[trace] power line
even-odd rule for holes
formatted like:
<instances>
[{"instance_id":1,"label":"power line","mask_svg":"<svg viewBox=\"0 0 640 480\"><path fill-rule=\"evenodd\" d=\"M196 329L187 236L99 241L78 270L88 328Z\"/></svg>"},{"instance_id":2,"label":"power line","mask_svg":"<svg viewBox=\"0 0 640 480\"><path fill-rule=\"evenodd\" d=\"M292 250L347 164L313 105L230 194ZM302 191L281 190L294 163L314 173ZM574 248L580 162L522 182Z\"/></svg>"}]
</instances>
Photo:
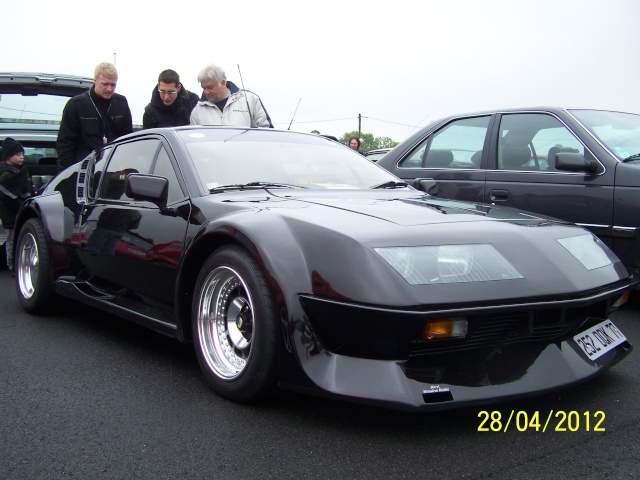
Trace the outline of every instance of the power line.
<instances>
[{"instance_id":1,"label":"power line","mask_svg":"<svg viewBox=\"0 0 640 480\"><path fill-rule=\"evenodd\" d=\"M294 124L303 123L313 123L330 122L339 121L350 120L354 120L358 117L350 117L348 118L337 119L327 120L323 120L303 121L297 121L293 122ZM287 122L273 122L276 124L287 124Z\"/></svg>"},{"instance_id":2,"label":"power line","mask_svg":"<svg viewBox=\"0 0 640 480\"><path fill-rule=\"evenodd\" d=\"M378 119L372 117L362 116L362 118L365 118L374 120L386 123L389 123L403 126L415 128L417 126L413 125L405 124L401 123Z\"/></svg>"},{"instance_id":3,"label":"power line","mask_svg":"<svg viewBox=\"0 0 640 480\"><path fill-rule=\"evenodd\" d=\"M347 117L349 118L333 119L323 120L301 121L297 121L293 122L294 124L315 123L332 122L350 120L355 120L359 117ZM386 123L394 124L409 127L416 128L418 125L412 125L396 122L378 119L371 117L363 116L360 118L365 118ZM287 124L287 122L274 122L274 124Z\"/></svg>"},{"instance_id":4,"label":"power line","mask_svg":"<svg viewBox=\"0 0 640 480\"><path fill-rule=\"evenodd\" d=\"M54 117L60 117L60 113L51 113L38 111L34 111L22 109L7 107L0 107L0 109L7 110L15 112L28 113L42 115L46 115Z\"/></svg>"}]
</instances>

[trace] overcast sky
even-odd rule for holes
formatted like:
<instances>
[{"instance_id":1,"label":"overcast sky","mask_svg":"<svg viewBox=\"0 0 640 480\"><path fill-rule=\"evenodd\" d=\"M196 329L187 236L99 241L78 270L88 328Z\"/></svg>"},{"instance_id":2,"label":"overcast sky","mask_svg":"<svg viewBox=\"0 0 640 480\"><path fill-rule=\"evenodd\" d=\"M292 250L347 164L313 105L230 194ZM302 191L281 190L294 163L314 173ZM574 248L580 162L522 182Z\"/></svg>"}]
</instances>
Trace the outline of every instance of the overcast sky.
<instances>
[{"instance_id":1,"label":"overcast sky","mask_svg":"<svg viewBox=\"0 0 640 480\"><path fill-rule=\"evenodd\" d=\"M400 141L416 128L447 114L513 106L551 105L611 109L640 113L640 0L365 0L317 1L293 0L204 2L188 0L170 2L129 0L92 1L4 0L2 6L2 39L0 43L0 71L60 73L92 77L96 63L115 60L119 73L117 92L127 97L135 121L140 123L160 71L170 67L178 72L186 89L201 93L196 74L208 63L215 63L225 68L228 79L241 86L238 68L240 64L245 87L259 94L277 128L296 130L308 132L314 129L337 136L358 128L358 114L362 115L362 131Z\"/></svg>"}]
</instances>

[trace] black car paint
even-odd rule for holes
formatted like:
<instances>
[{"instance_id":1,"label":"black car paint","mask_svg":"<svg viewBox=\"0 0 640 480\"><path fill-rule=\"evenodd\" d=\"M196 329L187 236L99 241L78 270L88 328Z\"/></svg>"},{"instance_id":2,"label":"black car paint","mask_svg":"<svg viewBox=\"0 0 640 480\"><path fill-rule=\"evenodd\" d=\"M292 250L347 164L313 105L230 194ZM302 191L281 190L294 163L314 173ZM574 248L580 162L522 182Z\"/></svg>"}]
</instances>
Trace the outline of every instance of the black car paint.
<instances>
[{"instance_id":1,"label":"black car paint","mask_svg":"<svg viewBox=\"0 0 640 480\"><path fill-rule=\"evenodd\" d=\"M586 227L604 241L620 258L627 267L635 271L640 270L640 223L637 206L640 202L640 162L621 163L565 109L554 107L535 107L537 108L511 109L457 115L434 121L404 140L377 164L411 184L417 179L425 179L415 185L438 197L508 206L566 220ZM585 146L585 159L600 166L596 172L546 172L497 170L497 145L500 120L505 115L529 113L544 114L554 117L567 127ZM428 168L404 168L399 165L420 143L452 122L463 118L486 117L491 117L480 164L476 169Z\"/></svg>"},{"instance_id":2,"label":"black car paint","mask_svg":"<svg viewBox=\"0 0 640 480\"><path fill-rule=\"evenodd\" d=\"M230 242L243 246L256 259L266 275L282 327L283 344L280 383L285 388L406 409L439 409L529 394L581 382L616 363L632 349L628 343L590 365L581 358L567 333L588 326L592 318L606 318L610 304L632 284L620 262L585 275L568 257L559 262L553 251L538 249L528 241L532 230L551 239L581 233L575 227L504 208L440 200L413 190L313 191L268 188L210 194L202 191L189 168L169 130L160 136L173 154L172 161L182 174L181 180L190 196L170 204L165 212L150 202L76 204L78 165L59 174L40 197L27 201L16 224L16 232L28 218L39 217L47 229L58 293L86 302L184 341L191 340L190 311L195 278L205 258L215 249ZM370 247L393 246L400 230L405 245L439 244L465 241L491 242L515 261L515 268L539 273L498 288L491 282L450 285L418 285L410 288ZM523 344L487 346L485 350L457 354L443 353L434 355L417 339L427 318L467 315L479 318L507 315L510 330L522 329ZM128 242L118 256L89 252L81 235L108 208L125 217L133 207L140 213L135 241ZM556 347L525 342L533 318L528 312L536 312L543 324L551 311L559 324L568 313L575 311L579 318L558 334ZM499 366L505 360L518 366L507 376ZM164 254L154 255L150 246L167 246ZM115 143L157 134L133 134Z\"/></svg>"}]
</instances>

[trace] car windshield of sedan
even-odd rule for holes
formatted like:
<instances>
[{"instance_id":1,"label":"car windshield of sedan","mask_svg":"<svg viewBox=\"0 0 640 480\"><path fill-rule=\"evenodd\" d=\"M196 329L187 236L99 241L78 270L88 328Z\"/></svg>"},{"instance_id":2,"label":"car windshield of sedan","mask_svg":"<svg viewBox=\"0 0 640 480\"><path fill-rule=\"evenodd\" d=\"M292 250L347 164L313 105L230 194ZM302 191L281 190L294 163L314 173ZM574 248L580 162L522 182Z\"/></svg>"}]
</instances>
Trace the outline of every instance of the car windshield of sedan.
<instances>
[{"instance_id":1,"label":"car windshield of sedan","mask_svg":"<svg viewBox=\"0 0 640 480\"><path fill-rule=\"evenodd\" d=\"M627 158L640 153L640 115L620 112L591 110L570 110L570 113L575 117L596 137L614 154L621 160L627 159Z\"/></svg>"},{"instance_id":2,"label":"car windshield of sedan","mask_svg":"<svg viewBox=\"0 0 640 480\"><path fill-rule=\"evenodd\" d=\"M192 161L206 189L212 191L229 186L252 185L330 189L365 189L383 185L389 188L400 185L398 179L374 164L361 155L336 142L319 136L272 130L246 130L219 128L182 130L178 132L186 145Z\"/></svg>"}]
</instances>

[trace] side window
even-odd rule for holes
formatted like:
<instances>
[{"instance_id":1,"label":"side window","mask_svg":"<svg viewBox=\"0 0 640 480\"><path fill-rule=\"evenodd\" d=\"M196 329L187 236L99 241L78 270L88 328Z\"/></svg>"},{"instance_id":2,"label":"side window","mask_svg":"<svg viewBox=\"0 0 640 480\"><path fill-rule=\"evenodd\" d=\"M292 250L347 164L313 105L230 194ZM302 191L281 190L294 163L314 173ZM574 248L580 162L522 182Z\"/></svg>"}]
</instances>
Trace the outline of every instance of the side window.
<instances>
[{"instance_id":1,"label":"side window","mask_svg":"<svg viewBox=\"0 0 640 480\"><path fill-rule=\"evenodd\" d=\"M545 171L555 171L555 154L561 152L571 152L585 154L584 147L568 128L552 115L544 114L511 114L502 116L498 148L498 168L508 170Z\"/></svg>"},{"instance_id":2,"label":"side window","mask_svg":"<svg viewBox=\"0 0 640 480\"><path fill-rule=\"evenodd\" d=\"M160 141L156 139L149 139L127 143L117 146L110 159L106 169L103 174L103 179L101 189L101 198L126 201L129 200L125 193L125 184L126 176L130 173L150 173L152 162L160 145Z\"/></svg>"},{"instance_id":3,"label":"side window","mask_svg":"<svg viewBox=\"0 0 640 480\"><path fill-rule=\"evenodd\" d=\"M111 147L106 147L99 151L98 152L92 172L88 172L89 177L87 182L88 188L88 196L91 200L95 200L102 175L102 174L111 151Z\"/></svg>"},{"instance_id":4,"label":"side window","mask_svg":"<svg viewBox=\"0 0 640 480\"><path fill-rule=\"evenodd\" d=\"M447 168L474 169L480 167L480 162L490 120L490 116L482 116L457 120L450 123L423 141L399 166L405 168Z\"/></svg>"},{"instance_id":5,"label":"side window","mask_svg":"<svg viewBox=\"0 0 640 480\"><path fill-rule=\"evenodd\" d=\"M169 194L168 203L179 200L185 197L184 193L179 183L178 179L167 152L164 147L161 147L157 160L152 172L153 175L161 176L167 178L169 182Z\"/></svg>"}]
</instances>

